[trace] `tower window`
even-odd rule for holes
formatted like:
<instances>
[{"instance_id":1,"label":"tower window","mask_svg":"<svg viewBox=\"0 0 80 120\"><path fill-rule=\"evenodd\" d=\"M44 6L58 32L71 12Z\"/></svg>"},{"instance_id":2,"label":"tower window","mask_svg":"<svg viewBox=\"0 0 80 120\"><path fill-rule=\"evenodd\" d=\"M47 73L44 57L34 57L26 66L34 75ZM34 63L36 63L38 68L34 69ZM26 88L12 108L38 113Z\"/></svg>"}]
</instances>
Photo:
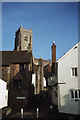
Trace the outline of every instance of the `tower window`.
<instances>
[{"instance_id":1,"label":"tower window","mask_svg":"<svg viewBox=\"0 0 80 120\"><path fill-rule=\"evenodd\" d=\"M28 37L25 37L24 40L27 41L28 41Z\"/></svg>"},{"instance_id":2,"label":"tower window","mask_svg":"<svg viewBox=\"0 0 80 120\"><path fill-rule=\"evenodd\" d=\"M30 36L30 44L31 42L31 34Z\"/></svg>"}]
</instances>

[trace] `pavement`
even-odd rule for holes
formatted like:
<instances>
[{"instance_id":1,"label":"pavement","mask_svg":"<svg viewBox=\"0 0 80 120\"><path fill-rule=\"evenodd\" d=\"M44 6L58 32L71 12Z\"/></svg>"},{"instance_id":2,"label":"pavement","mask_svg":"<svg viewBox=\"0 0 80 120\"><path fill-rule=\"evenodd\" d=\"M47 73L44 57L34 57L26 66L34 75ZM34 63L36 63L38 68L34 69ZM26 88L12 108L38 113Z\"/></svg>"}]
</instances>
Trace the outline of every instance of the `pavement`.
<instances>
[{"instance_id":1,"label":"pavement","mask_svg":"<svg viewBox=\"0 0 80 120\"><path fill-rule=\"evenodd\" d=\"M56 106L54 105L52 105L50 97L47 95L43 95L45 94L38 96L37 96L33 99L31 103L28 107L28 109L27 107L24 111L23 109L23 118L28 119L38 119L36 118L40 119L44 118L45 119L61 120L61 119L64 120L69 120L64 114L60 114L58 111ZM17 111L13 110L10 114L4 117L4 118L9 119L9 118L13 120L13 119L18 118L16 119L21 118L21 116L20 111ZM38 111L37 113L37 109L38 107Z\"/></svg>"}]
</instances>

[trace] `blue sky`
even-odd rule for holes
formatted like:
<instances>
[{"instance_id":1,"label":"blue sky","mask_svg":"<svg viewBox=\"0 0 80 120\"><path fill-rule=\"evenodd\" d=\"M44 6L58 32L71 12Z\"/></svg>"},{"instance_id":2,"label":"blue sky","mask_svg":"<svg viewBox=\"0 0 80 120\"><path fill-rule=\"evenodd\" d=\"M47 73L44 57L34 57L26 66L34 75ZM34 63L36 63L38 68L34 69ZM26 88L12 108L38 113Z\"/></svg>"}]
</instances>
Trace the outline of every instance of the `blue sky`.
<instances>
[{"instance_id":1,"label":"blue sky","mask_svg":"<svg viewBox=\"0 0 80 120\"><path fill-rule=\"evenodd\" d=\"M14 48L15 37L15 33L22 24L23 29L24 28L31 29L32 27L33 31L33 53L34 57L38 58L42 57L44 59L51 59L51 46L53 41L57 42L56 43L57 56L57 60L59 58L65 53L74 45L78 42L78 4L76 1L75 3L71 2L39 2L41 3L31 2L12 2L5 2L3 3L2 4L2 50L13 50Z\"/></svg>"}]
</instances>

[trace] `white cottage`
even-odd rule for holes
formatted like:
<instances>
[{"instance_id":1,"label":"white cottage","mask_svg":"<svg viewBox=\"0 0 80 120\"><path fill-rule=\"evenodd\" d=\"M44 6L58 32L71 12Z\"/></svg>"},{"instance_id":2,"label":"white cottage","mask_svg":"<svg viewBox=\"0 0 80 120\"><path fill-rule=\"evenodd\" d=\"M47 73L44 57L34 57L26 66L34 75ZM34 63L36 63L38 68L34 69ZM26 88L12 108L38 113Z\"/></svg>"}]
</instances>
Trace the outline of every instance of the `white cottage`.
<instances>
[{"instance_id":1,"label":"white cottage","mask_svg":"<svg viewBox=\"0 0 80 120\"><path fill-rule=\"evenodd\" d=\"M6 88L7 84L4 80L0 79L0 109L7 106L8 104L8 90Z\"/></svg>"},{"instance_id":2,"label":"white cottage","mask_svg":"<svg viewBox=\"0 0 80 120\"><path fill-rule=\"evenodd\" d=\"M58 66L57 69L57 77L56 81L57 85L56 86L53 78L52 96L52 100L53 104L58 105L58 108L59 112L67 113L72 114L80 114L80 42L79 42L74 46L63 56L57 61L56 62ZM54 95L55 91L57 91L57 96L55 93ZM58 100L57 101L57 102L54 101ZM56 88L58 89L55 89Z\"/></svg>"},{"instance_id":3,"label":"white cottage","mask_svg":"<svg viewBox=\"0 0 80 120\"><path fill-rule=\"evenodd\" d=\"M52 96L52 102L53 104L58 106L58 111L63 113L74 114L79 115L80 113L80 42L79 42L74 46L66 53L57 61L54 61L55 65L57 65L57 73L56 75L52 73L51 80L49 76L48 80L49 78L48 82L49 82L52 89L51 88ZM54 48L52 51L52 54L56 53ZM53 67L55 67L54 65Z\"/></svg>"},{"instance_id":4,"label":"white cottage","mask_svg":"<svg viewBox=\"0 0 80 120\"><path fill-rule=\"evenodd\" d=\"M63 56L57 61L58 65L58 71L57 69L58 75L58 108L59 112L61 112L73 114L80 114L80 64L79 66L80 62L80 42L79 42L74 46Z\"/></svg>"}]
</instances>

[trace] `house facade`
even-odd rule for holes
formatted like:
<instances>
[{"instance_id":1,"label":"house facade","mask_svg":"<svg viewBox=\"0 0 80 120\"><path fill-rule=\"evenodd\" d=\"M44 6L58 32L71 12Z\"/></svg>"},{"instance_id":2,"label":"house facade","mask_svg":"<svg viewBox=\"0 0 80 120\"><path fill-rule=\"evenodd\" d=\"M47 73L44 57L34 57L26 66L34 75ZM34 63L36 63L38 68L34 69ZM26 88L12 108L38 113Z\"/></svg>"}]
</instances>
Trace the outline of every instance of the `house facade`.
<instances>
[{"instance_id":1,"label":"house facade","mask_svg":"<svg viewBox=\"0 0 80 120\"><path fill-rule=\"evenodd\" d=\"M80 82L80 64L79 66L80 62L80 42L79 42L74 46L63 56L57 61L58 65L58 70L57 68L58 72L58 108L59 112L61 112L73 114L80 114L80 84L79 86Z\"/></svg>"},{"instance_id":2,"label":"house facade","mask_svg":"<svg viewBox=\"0 0 80 120\"><path fill-rule=\"evenodd\" d=\"M51 72L48 72L46 76L47 76L48 85L46 86L48 86L48 90L52 100L52 103L57 106L58 111L64 113L70 114L74 114L79 115L80 113L80 42L79 42L75 45L66 53L58 60L56 62L56 60L52 58L52 68ZM52 56L56 54L56 53L55 49L52 49Z\"/></svg>"},{"instance_id":3,"label":"house facade","mask_svg":"<svg viewBox=\"0 0 80 120\"><path fill-rule=\"evenodd\" d=\"M7 84L4 80L0 79L0 109L4 107L8 106L8 95Z\"/></svg>"}]
</instances>

